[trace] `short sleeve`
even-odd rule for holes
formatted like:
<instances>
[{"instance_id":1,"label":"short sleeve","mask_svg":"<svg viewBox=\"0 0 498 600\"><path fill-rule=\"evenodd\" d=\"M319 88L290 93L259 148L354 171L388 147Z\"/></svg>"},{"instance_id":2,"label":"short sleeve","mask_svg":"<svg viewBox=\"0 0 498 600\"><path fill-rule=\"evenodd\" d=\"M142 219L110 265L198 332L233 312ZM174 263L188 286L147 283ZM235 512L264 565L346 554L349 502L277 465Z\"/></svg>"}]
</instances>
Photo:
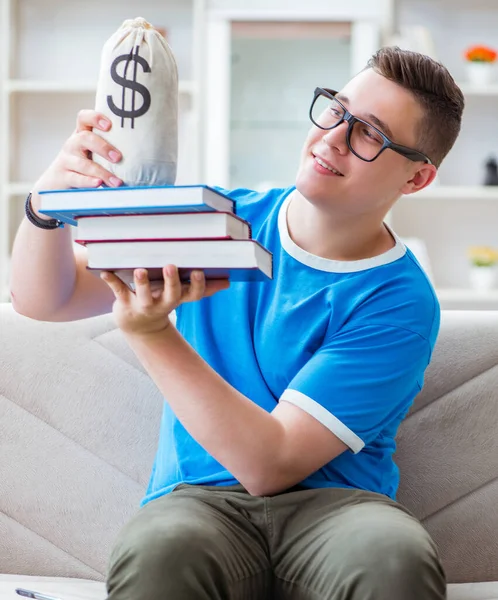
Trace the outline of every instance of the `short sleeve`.
<instances>
[{"instance_id":1,"label":"short sleeve","mask_svg":"<svg viewBox=\"0 0 498 600\"><path fill-rule=\"evenodd\" d=\"M383 430L401 419L422 387L424 372L430 360L431 348L428 340L416 333L403 328L377 325L369 325L344 330L334 336L321 347L294 377L280 398L301 408L325 425L356 454L367 444L374 440Z\"/></svg>"}]
</instances>

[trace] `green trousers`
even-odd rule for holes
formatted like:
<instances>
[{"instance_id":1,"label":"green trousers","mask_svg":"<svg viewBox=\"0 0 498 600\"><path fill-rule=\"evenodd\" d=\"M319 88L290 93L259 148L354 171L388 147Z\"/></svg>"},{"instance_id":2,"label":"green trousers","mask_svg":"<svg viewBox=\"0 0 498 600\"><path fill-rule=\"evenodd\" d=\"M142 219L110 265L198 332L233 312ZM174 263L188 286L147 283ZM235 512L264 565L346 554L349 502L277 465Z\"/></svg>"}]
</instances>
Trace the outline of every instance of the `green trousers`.
<instances>
[{"instance_id":1,"label":"green trousers","mask_svg":"<svg viewBox=\"0 0 498 600\"><path fill-rule=\"evenodd\" d=\"M419 521L400 505L381 495L352 489L291 490L272 497L252 497L241 486L217 487L180 485L175 491L144 506L123 529L111 554L107 584L109 600L440 600L446 599L445 578L434 543Z\"/></svg>"}]
</instances>

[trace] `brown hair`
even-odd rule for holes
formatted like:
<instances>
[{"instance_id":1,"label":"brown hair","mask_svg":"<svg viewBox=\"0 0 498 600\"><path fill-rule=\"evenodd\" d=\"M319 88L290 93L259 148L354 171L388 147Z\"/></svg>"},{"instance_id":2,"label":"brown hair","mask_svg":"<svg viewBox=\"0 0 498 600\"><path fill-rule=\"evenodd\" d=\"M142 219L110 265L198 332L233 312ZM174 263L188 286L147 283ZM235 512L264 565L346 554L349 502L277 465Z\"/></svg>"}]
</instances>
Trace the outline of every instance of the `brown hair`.
<instances>
[{"instance_id":1,"label":"brown hair","mask_svg":"<svg viewBox=\"0 0 498 600\"><path fill-rule=\"evenodd\" d=\"M417 149L427 155L438 168L442 161L454 145L460 130L464 103L464 95L445 66L427 56L416 52L403 50L398 47L384 47L377 51L368 62L366 69L370 68L379 74L403 87L411 92L417 100L422 108L424 116L418 126L418 144Z\"/></svg>"}]
</instances>

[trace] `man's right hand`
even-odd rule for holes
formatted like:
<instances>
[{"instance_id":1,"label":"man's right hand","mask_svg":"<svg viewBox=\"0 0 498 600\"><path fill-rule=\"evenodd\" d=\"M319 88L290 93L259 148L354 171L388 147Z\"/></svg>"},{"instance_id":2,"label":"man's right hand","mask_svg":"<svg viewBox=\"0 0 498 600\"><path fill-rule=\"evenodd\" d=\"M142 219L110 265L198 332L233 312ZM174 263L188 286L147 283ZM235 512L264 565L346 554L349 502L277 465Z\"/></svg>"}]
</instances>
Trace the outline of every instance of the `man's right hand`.
<instances>
[{"instance_id":1,"label":"man's right hand","mask_svg":"<svg viewBox=\"0 0 498 600\"><path fill-rule=\"evenodd\" d=\"M123 182L114 175L92 160L92 154L96 154L113 163L119 162L122 157L120 152L92 130L109 131L112 125L109 119L100 113L93 110L83 110L78 113L76 129L64 144L60 152L53 162L36 183L33 192L50 189L95 188L103 184L112 187L119 187ZM32 200L33 209L37 212L38 202L38 196L34 192Z\"/></svg>"}]
</instances>

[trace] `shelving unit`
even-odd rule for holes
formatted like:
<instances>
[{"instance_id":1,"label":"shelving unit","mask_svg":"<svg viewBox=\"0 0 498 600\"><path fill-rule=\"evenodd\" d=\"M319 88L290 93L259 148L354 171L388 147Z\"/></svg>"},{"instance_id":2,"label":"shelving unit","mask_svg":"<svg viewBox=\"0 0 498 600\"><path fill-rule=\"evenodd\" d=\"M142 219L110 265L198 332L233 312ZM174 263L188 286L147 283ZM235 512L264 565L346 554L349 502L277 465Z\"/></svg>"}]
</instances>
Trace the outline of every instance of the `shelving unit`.
<instances>
[{"instance_id":1,"label":"shelving unit","mask_svg":"<svg viewBox=\"0 0 498 600\"><path fill-rule=\"evenodd\" d=\"M24 196L28 194L32 185L32 182L13 182L5 185L5 191L6 195L10 197L17 196Z\"/></svg>"},{"instance_id":2,"label":"shelving unit","mask_svg":"<svg viewBox=\"0 0 498 600\"><path fill-rule=\"evenodd\" d=\"M395 0L398 31L409 32L409 28L425 27L433 41L435 57L448 68L464 93L466 104L461 133L454 147L439 170L439 185L433 185L419 193L404 197L394 206L389 216L389 223L401 238L417 238L425 243L434 277L434 284L443 309L498 310L498 288L485 293L473 290L470 285L468 251L469 246L490 246L498 249L498 187L483 187L484 163L491 154L498 158L498 114L496 109L498 93L498 67L495 81L484 87L467 82L463 51L473 44L486 44L497 48L498 8L494 0L476 0L472 3L453 0Z\"/></svg>"},{"instance_id":3,"label":"shelving unit","mask_svg":"<svg viewBox=\"0 0 498 600\"><path fill-rule=\"evenodd\" d=\"M430 268L434 275L433 281L442 309L498 310L498 289L483 292L471 289L469 278L470 267L467 257L468 246L489 245L498 245L498 233L496 229L498 214L498 187L472 186L456 186L434 185L418 193L402 197L389 214L389 225L403 238L420 238L425 242L430 262Z\"/></svg>"},{"instance_id":4,"label":"shelving unit","mask_svg":"<svg viewBox=\"0 0 498 600\"><path fill-rule=\"evenodd\" d=\"M205 0L131 0L127 3L114 0L101 3L97 0L69 3L62 0L0 0L0 280L0 301L8 300L8 267L14 235L23 214L23 201L33 184L54 158L65 140L71 134L78 109L94 107L102 45L125 19L142 16L157 26L165 26L168 41L174 52L179 72L179 150L177 183L198 183L202 178L200 124L203 48L203 29L205 22Z\"/></svg>"},{"instance_id":5,"label":"shelving unit","mask_svg":"<svg viewBox=\"0 0 498 600\"><path fill-rule=\"evenodd\" d=\"M454 289L450 288L435 289L439 300L442 307L446 309L468 310L470 306L473 310L496 310L498 305L498 290L484 291L479 291L470 289L458 288Z\"/></svg>"},{"instance_id":6,"label":"shelving unit","mask_svg":"<svg viewBox=\"0 0 498 600\"><path fill-rule=\"evenodd\" d=\"M479 86L471 84L466 82L461 82L463 83L459 83L459 86L466 97L479 96L498 96L498 83L491 84L487 86Z\"/></svg>"},{"instance_id":7,"label":"shelving unit","mask_svg":"<svg viewBox=\"0 0 498 600\"><path fill-rule=\"evenodd\" d=\"M401 201L413 201L426 200L430 201L443 200L467 201L472 200L488 200L491 202L498 202L498 187L488 186L444 186L433 185L417 193L403 197Z\"/></svg>"}]
</instances>

